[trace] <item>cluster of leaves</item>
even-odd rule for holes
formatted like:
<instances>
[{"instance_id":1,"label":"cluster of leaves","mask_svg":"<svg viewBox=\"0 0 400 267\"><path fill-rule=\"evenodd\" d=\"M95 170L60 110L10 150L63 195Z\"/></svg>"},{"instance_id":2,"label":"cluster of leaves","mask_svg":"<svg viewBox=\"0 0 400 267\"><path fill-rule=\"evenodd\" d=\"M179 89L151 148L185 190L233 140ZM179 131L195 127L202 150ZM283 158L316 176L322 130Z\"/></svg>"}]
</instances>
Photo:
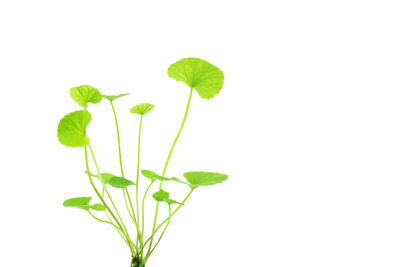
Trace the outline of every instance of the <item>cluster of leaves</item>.
<instances>
[{"instance_id":1,"label":"cluster of leaves","mask_svg":"<svg viewBox=\"0 0 400 267\"><path fill-rule=\"evenodd\" d=\"M128 179L124 175L118 123L113 101L129 94L111 95L102 95L98 89L88 85L83 85L71 88L70 93L71 98L84 109L71 112L60 120L57 133L59 141L64 145L70 147L83 147L85 152L86 173L93 188L101 203L90 204L92 197L77 197L68 199L62 204L66 207L73 207L88 211L90 215L98 221L113 225L129 247L133 258L132 263L139 263L140 266L144 266L148 258L160 241L170 222L172 217L184 204L195 189L201 186L208 186L220 183L228 179L227 175L214 172L191 171L183 174L185 181L176 177L164 177L168 164L187 117L193 91L196 90L200 97L207 99L214 97L221 90L224 77L223 72L213 65L206 61L198 58L185 58L169 66L168 76L189 86L190 92L184 118L166 161L161 175L153 171L143 169L140 173L140 143L143 116L154 110L154 104L144 103L133 106L130 110L131 113L140 115L138 142L138 152L137 175L135 182ZM116 175L100 171L87 132L87 128L93 116L87 110L89 104L96 104L101 102L103 98L108 100L111 105L115 120L118 142L119 159L121 171L121 175ZM129 233L108 189L108 186L123 190L125 205L136 227L137 232L136 245ZM157 203L152 230L148 238L144 240L144 203L147 193L152 185L158 182L159 186L158 190L151 195ZM190 191L184 200L178 201L170 198L170 193L162 189L163 182L175 182L187 186ZM157 226L158 205L162 202L168 204L169 216ZM139 173L150 181L140 204L138 195L139 178ZM88 157L88 149L90 151L97 173L92 173L89 168ZM127 187L135 187L137 198L132 201ZM153 247L153 240L155 235L162 226L165 226L157 242ZM107 219L100 219L90 211L104 212ZM98 178L101 183L100 191L96 186L92 177ZM174 210L170 209L173 204L179 206ZM147 245L148 252L144 253ZM138 209L141 203L142 210ZM140 226L140 217L143 221Z\"/></svg>"}]
</instances>

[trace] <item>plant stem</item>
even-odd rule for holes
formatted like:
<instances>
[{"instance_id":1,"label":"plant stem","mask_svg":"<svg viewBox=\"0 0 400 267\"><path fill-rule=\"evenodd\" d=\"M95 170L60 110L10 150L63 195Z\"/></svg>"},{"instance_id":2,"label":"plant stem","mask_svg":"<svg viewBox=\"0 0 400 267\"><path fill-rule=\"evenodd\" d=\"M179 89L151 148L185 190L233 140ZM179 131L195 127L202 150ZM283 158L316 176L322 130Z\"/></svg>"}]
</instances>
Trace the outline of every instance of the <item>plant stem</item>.
<instances>
[{"instance_id":1,"label":"plant stem","mask_svg":"<svg viewBox=\"0 0 400 267\"><path fill-rule=\"evenodd\" d=\"M118 217L121 222L122 226L121 228L123 228L126 234L127 239L130 243L131 241L131 239L128 232L126 227L123 221L115 204L108 190L104 184L103 184L104 188L104 189L110 200L115 210ZM88 145L91 152L92 157L99 177L101 177L101 173L98 166L94 153L92 148L89 143L89 145ZM104 182L101 178L102 182L103 183L105 183Z\"/></svg>"},{"instance_id":2,"label":"plant stem","mask_svg":"<svg viewBox=\"0 0 400 267\"><path fill-rule=\"evenodd\" d=\"M149 238L146 241L143 245L139 253L140 254L148 242L153 238L155 234L161 227L163 225L170 220L173 215L181 208L190 196L194 190L195 189L191 189L191 190L185 198L177 208L161 223L159 225L153 232ZM146 256L145 258L146 260L149 256L149 251Z\"/></svg>"},{"instance_id":3,"label":"plant stem","mask_svg":"<svg viewBox=\"0 0 400 267\"><path fill-rule=\"evenodd\" d=\"M142 232L144 236L144 224L145 226L144 221L144 205L146 196L150 188L154 182L154 179L149 185L146 190L143 197L142 204Z\"/></svg>"},{"instance_id":4,"label":"plant stem","mask_svg":"<svg viewBox=\"0 0 400 267\"><path fill-rule=\"evenodd\" d=\"M127 188L123 188L122 190L123 192L125 204L127 209L130 216L134 222L138 231L137 239L138 238L142 239L139 227L139 213L136 220L135 212L133 206L128 189ZM118 122L116 113L115 108L112 101L110 99L110 102L112 109L114 117L116 128L118 144L119 161L120 165L121 176L125 179L124 173L122 159L121 144L120 139L120 135ZM130 210L127 202L127 198L128 198L132 212Z\"/></svg>"},{"instance_id":5,"label":"plant stem","mask_svg":"<svg viewBox=\"0 0 400 267\"><path fill-rule=\"evenodd\" d=\"M168 166L172 153L179 138L187 118L188 113L190 105L193 92L193 88L191 88L184 116L181 125L173 143L171 148L164 166L164 168L161 176L164 176ZM159 202L157 202L152 231L154 233L155 227L156 227L158 211L159 207ZM154 234L151 234L153 235L152 236L149 247L148 254L151 250L151 248L153 240ZM160 181L159 191L160 189L161 191L162 187L163 181Z\"/></svg>"},{"instance_id":6,"label":"plant stem","mask_svg":"<svg viewBox=\"0 0 400 267\"><path fill-rule=\"evenodd\" d=\"M140 161L141 142L141 137L142 123L143 115L141 115L140 118L139 128L138 137L138 146L137 165L136 184L136 201L137 215L137 219L138 225L140 221L139 204L139 179ZM143 235L140 239L141 245L143 242ZM143 217L143 214L142 215ZM143 229L142 230L143 232ZM139 236L138 237L139 239Z\"/></svg>"},{"instance_id":7,"label":"plant stem","mask_svg":"<svg viewBox=\"0 0 400 267\"><path fill-rule=\"evenodd\" d=\"M128 241L128 237L126 233L122 230L123 228L118 220L101 195L95 186L92 178L90 173L88 159L87 146L89 145L85 145L84 149L85 151L85 163L88 176L90 183L96 194L99 198L102 203L108 211L117 224L122 233ZM129 247L131 251L133 251L132 247L128 244ZM105 188L104 182L103 184L103 188Z\"/></svg>"}]
</instances>

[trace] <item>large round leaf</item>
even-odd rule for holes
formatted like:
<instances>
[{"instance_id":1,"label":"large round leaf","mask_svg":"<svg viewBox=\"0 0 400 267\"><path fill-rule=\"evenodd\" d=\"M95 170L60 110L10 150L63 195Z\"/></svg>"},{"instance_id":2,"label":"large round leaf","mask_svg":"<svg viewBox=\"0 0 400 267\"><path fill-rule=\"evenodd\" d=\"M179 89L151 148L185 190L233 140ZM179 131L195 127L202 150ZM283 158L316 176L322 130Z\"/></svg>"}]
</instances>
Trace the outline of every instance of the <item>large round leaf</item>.
<instances>
[{"instance_id":1,"label":"large round leaf","mask_svg":"<svg viewBox=\"0 0 400 267\"><path fill-rule=\"evenodd\" d=\"M137 114L144 115L150 112L155 106L152 104L147 103L144 103L136 105L130 109L130 112L134 114Z\"/></svg>"},{"instance_id":2,"label":"large round leaf","mask_svg":"<svg viewBox=\"0 0 400 267\"><path fill-rule=\"evenodd\" d=\"M169 67L168 72L169 77L173 78L178 81L181 81L188 85L191 88L195 89L201 97L208 99L213 97L218 94L222 87L224 78L224 74L220 69L206 61L198 58L185 58L173 64Z\"/></svg>"},{"instance_id":3,"label":"large round leaf","mask_svg":"<svg viewBox=\"0 0 400 267\"><path fill-rule=\"evenodd\" d=\"M57 133L59 141L63 144L70 147L82 147L89 144L89 139L86 135L86 128L91 120L91 116L89 112L85 110L81 110L79 111L71 112L61 119L58 126L58 133Z\"/></svg>"},{"instance_id":4,"label":"large round leaf","mask_svg":"<svg viewBox=\"0 0 400 267\"><path fill-rule=\"evenodd\" d=\"M71 88L70 91L70 95L73 100L79 105L83 107L87 107L88 105L86 104L90 103L94 104L98 103L102 100L102 96L98 89L88 85L82 85L80 86Z\"/></svg>"},{"instance_id":5,"label":"large round leaf","mask_svg":"<svg viewBox=\"0 0 400 267\"><path fill-rule=\"evenodd\" d=\"M183 175L188 182L192 185L192 188L195 188L199 186L205 186L214 185L222 182L226 180L227 180L228 176L229 175L212 172L199 172L195 171L197 172L187 172L183 174Z\"/></svg>"}]
</instances>

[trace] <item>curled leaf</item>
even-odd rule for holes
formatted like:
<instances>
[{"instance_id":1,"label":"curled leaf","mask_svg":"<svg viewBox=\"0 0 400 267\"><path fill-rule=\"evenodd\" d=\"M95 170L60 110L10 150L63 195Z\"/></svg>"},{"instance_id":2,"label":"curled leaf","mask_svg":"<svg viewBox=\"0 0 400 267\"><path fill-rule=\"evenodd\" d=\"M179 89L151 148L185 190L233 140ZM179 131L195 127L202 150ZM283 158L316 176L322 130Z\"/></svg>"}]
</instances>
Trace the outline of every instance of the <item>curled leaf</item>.
<instances>
[{"instance_id":1,"label":"curled leaf","mask_svg":"<svg viewBox=\"0 0 400 267\"><path fill-rule=\"evenodd\" d=\"M57 133L59 141L63 144L70 147L82 147L89 144L89 139L86 135L86 129L88 125L91 120L91 115L88 111L84 110L80 110L78 111L72 112L63 117L60 121L58 127L58 133Z\"/></svg>"},{"instance_id":2,"label":"curled leaf","mask_svg":"<svg viewBox=\"0 0 400 267\"><path fill-rule=\"evenodd\" d=\"M98 211L105 211L105 209L106 209L104 205L99 203L98 203L91 205L90 208L91 209Z\"/></svg>"},{"instance_id":3,"label":"curled leaf","mask_svg":"<svg viewBox=\"0 0 400 267\"><path fill-rule=\"evenodd\" d=\"M155 106L152 104L147 103L144 103L136 105L130 109L130 112L134 114L137 114L144 115L152 111Z\"/></svg>"},{"instance_id":4,"label":"curled leaf","mask_svg":"<svg viewBox=\"0 0 400 267\"><path fill-rule=\"evenodd\" d=\"M96 174L90 173L90 175L94 177L101 178L103 180L104 184L107 184L109 181L111 177L115 177L116 175L109 173L100 173L100 176ZM87 173L87 171L84 172Z\"/></svg>"},{"instance_id":5,"label":"curled leaf","mask_svg":"<svg viewBox=\"0 0 400 267\"><path fill-rule=\"evenodd\" d=\"M113 95L102 95L102 97L108 99L109 101L113 101L121 97L129 95L128 93L123 93L125 94Z\"/></svg>"},{"instance_id":6,"label":"curled leaf","mask_svg":"<svg viewBox=\"0 0 400 267\"><path fill-rule=\"evenodd\" d=\"M161 189L160 190L156 192L152 195L155 200L158 201L165 202L170 205L173 204L182 204L174 200L169 198L170 193L167 192Z\"/></svg>"},{"instance_id":7,"label":"curled leaf","mask_svg":"<svg viewBox=\"0 0 400 267\"><path fill-rule=\"evenodd\" d=\"M118 188L126 188L126 187L131 185L135 185L135 183L129 180L122 177L114 176L108 180L108 184L113 187Z\"/></svg>"},{"instance_id":8,"label":"curled leaf","mask_svg":"<svg viewBox=\"0 0 400 267\"><path fill-rule=\"evenodd\" d=\"M218 94L222 87L224 78L224 74L220 69L206 61L199 58L184 58L171 65L168 70L168 76L175 79L175 80L184 82L186 84L191 88L195 89L202 98L210 99L211 98Z\"/></svg>"},{"instance_id":9,"label":"curled leaf","mask_svg":"<svg viewBox=\"0 0 400 267\"><path fill-rule=\"evenodd\" d=\"M80 86L71 88L70 91L70 95L73 100L79 105L85 108L89 105L86 104L90 103L94 104L98 103L102 100L102 96L98 89L88 85L82 85Z\"/></svg>"},{"instance_id":10,"label":"curled leaf","mask_svg":"<svg viewBox=\"0 0 400 267\"><path fill-rule=\"evenodd\" d=\"M206 186L218 184L226 180L227 180L228 176L229 175L212 172L200 172L196 171L194 172L187 172L183 174L185 178L190 184L193 189L199 186Z\"/></svg>"},{"instance_id":11,"label":"curled leaf","mask_svg":"<svg viewBox=\"0 0 400 267\"><path fill-rule=\"evenodd\" d=\"M166 181L175 181L180 183L187 184L186 182L182 181L175 177L169 178L161 176L152 171L148 170L142 170L141 172L144 177L148 178L153 181L157 180Z\"/></svg>"},{"instance_id":12,"label":"curled leaf","mask_svg":"<svg viewBox=\"0 0 400 267\"><path fill-rule=\"evenodd\" d=\"M92 198L93 197L77 197L75 198L71 198L64 201L63 204L64 207L71 207L78 208L86 210L88 210L92 207L89 204Z\"/></svg>"}]
</instances>

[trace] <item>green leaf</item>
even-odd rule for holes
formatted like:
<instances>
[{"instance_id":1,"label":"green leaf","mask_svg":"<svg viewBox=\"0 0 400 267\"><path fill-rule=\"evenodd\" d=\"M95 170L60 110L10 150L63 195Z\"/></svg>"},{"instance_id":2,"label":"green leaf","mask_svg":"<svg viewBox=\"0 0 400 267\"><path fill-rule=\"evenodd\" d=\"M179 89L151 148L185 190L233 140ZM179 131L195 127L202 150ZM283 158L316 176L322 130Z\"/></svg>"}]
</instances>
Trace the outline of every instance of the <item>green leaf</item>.
<instances>
[{"instance_id":1,"label":"green leaf","mask_svg":"<svg viewBox=\"0 0 400 267\"><path fill-rule=\"evenodd\" d=\"M102 95L102 97L108 99L109 101L113 101L121 97L129 95L128 93L123 93L125 94L113 95Z\"/></svg>"},{"instance_id":2,"label":"green leaf","mask_svg":"<svg viewBox=\"0 0 400 267\"><path fill-rule=\"evenodd\" d=\"M190 183L192 188L195 188L199 186L205 186L214 185L222 182L228 179L228 175L224 174L217 173L211 172L199 172L195 171L197 172L187 172L183 174L186 180Z\"/></svg>"},{"instance_id":3,"label":"green leaf","mask_svg":"<svg viewBox=\"0 0 400 267\"><path fill-rule=\"evenodd\" d=\"M91 209L98 211L105 211L105 209L106 209L104 205L99 203L98 203L91 205L90 208Z\"/></svg>"},{"instance_id":4,"label":"green leaf","mask_svg":"<svg viewBox=\"0 0 400 267\"><path fill-rule=\"evenodd\" d=\"M102 179L105 185L106 184L109 182L109 181L111 177L115 177L116 175L109 173L100 173ZM99 175L91 173L89 174L94 177L100 178ZM84 172L87 173L87 171Z\"/></svg>"},{"instance_id":5,"label":"green leaf","mask_svg":"<svg viewBox=\"0 0 400 267\"><path fill-rule=\"evenodd\" d=\"M150 112L155 106L152 104L147 103L144 103L136 105L130 109L130 112L134 114L137 114L144 115Z\"/></svg>"},{"instance_id":6,"label":"green leaf","mask_svg":"<svg viewBox=\"0 0 400 267\"><path fill-rule=\"evenodd\" d=\"M184 82L186 84L191 88L195 89L202 98L210 99L211 98L218 94L222 87L224 78L224 74L220 69L206 61L199 58L184 58L171 65L168 70L168 76L175 79L175 80Z\"/></svg>"},{"instance_id":7,"label":"green leaf","mask_svg":"<svg viewBox=\"0 0 400 267\"><path fill-rule=\"evenodd\" d=\"M70 147L82 147L89 144L89 139L86 135L86 129L88 125L91 120L91 115L88 111L84 110L72 112L63 117L60 121L58 127L58 133L57 133L59 141L63 144Z\"/></svg>"},{"instance_id":8,"label":"green leaf","mask_svg":"<svg viewBox=\"0 0 400 267\"><path fill-rule=\"evenodd\" d=\"M181 203L169 198L170 193L167 192L161 189L160 190L156 192L152 195L155 200L158 201L165 202L170 205L173 204L181 204Z\"/></svg>"},{"instance_id":9,"label":"green leaf","mask_svg":"<svg viewBox=\"0 0 400 267\"><path fill-rule=\"evenodd\" d=\"M169 178L164 177L159 175L152 171L148 170L142 170L141 172L144 177L148 178L153 181L157 180L166 181L175 181L180 183L187 184L186 182L182 181L175 177Z\"/></svg>"},{"instance_id":10,"label":"green leaf","mask_svg":"<svg viewBox=\"0 0 400 267\"><path fill-rule=\"evenodd\" d=\"M86 104L90 103L94 104L98 103L102 100L102 96L98 89L88 85L82 85L80 86L71 88L70 91L70 95L73 100L79 105L85 108L85 107L89 106Z\"/></svg>"},{"instance_id":11,"label":"green leaf","mask_svg":"<svg viewBox=\"0 0 400 267\"><path fill-rule=\"evenodd\" d=\"M63 204L64 207L71 207L78 208L86 210L88 210L92 207L89 204L92 198L93 197L77 197L75 198L71 198L64 201Z\"/></svg>"},{"instance_id":12,"label":"green leaf","mask_svg":"<svg viewBox=\"0 0 400 267\"><path fill-rule=\"evenodd\" d=\"M119 188L124 188L131 185L135 185L135 183L129 180L122 177L121 177L114 176L109 179L108 184L112 186L112 187Z\"/></svg>"}]
</instances>

